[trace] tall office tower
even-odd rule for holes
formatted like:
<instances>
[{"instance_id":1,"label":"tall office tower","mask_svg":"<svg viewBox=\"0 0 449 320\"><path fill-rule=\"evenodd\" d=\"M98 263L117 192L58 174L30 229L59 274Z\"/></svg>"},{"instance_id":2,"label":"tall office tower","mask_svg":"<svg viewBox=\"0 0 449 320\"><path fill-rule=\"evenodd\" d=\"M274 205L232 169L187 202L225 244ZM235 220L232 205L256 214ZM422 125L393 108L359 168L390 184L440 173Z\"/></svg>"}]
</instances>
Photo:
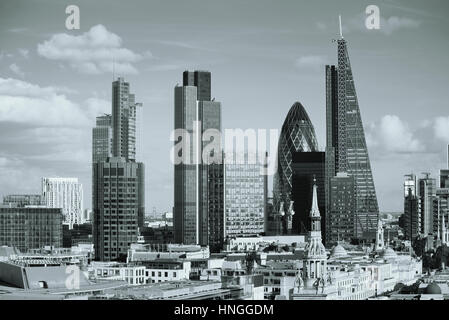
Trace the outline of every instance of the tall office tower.
<instances>
[{"instance_id":1,"label":"tall office tower","mask_svg":"<svg viewBox=\"0 0 449 320\"><path fill-rule=\"evenodd\" d=\"M97 162L93 164L93 179L94 183L93 194L94 236L95 256L96 260L107 261L121 259L126 256L130 244L137 241L139 221L143 204L141 195L139 196L141 186L139 185L140 177L144 174L143 164L127 161L123 158L112 157L102 162Z\"/></svg>"},{"instance_id":2,"label":"tall office tower","mask_svg":"<svg viewBox=\"0 0 449 320\"><path fill-rule=\"evenodd\" d=\"M121 77L112 82L112 115L105 115L97 118L97 126L93 130L93 176L92 199L93 230L95 246L95 256L97 260L109 260L122 259L126 253L130 243L137 241L138 230L144 226L145 205L145 189L144 182L145 171L144 164L135 160L137 156L139 111L142 107L142 103L136 103L134 94L130 94L130 84Z\"/></svg>"},{"instance_id":3,"label":"tall office tower","mask_svg":"<svg viewBox=\"0 0 449 320\"><path fill-rule=\"evenodd\" d=\"M3 197L3 205L7 205L11 207L15 207L36 206L41 206L45 205L43 200L42 195L36 194L27 194L25 195L7 195Z\"/></svg>"},{"instance_id":4,"label":"tall office tower","mask_svg":"<svg viewBox=\"0 0 449 320\"><path fill-rule=\"evenodd\" d=\"M272 217L272 220L276 220L280 222L282 226L275 226L275 230L270 230L271 235L279 232L282 234L288 234L292 232L292 215L286 209L290 206L292 190L292 180L293 174L291 165L292 163L292 154L295 152L311 152L318 151L318 146L314 128L306 111L300 102L295 102L289 111L283 124L279 138L277 158L277 171L273 179L274 214L282 217Z\"/></svg>"},{"instance_id":5,"label":"tall office tower","mask_svg":"<svg viewBox=\"0 0 449 320\"><path fill-rule=\"evenodd\" d=\"M264 230L265 189L264 188L265 176L261 174L261 164L256 164L254 156L254 161L246 161L242 164L225 164L225 186L224 190L225 194L225 237L248 236L252 236L262 234ZM248 154L244 156L248 158Z\"/></svg>"},{"instance_id":6,"label":"tall office tower","mask_svg":"<svg viewBox=\"0 0 449 320\"><path fill-rule=\"evenodd\" d=\"M449 188L449 170L447 169L441 169L440 172L440 188Z\"/></svg>"},{"instance_id":7,"label":"tall office tower","mask_svg":"<svg viewBox=\"0 0 449 320\"><path fill-rule=\"evenodd\" d=\"M354 177L342 172L338 172L335 177L330 178L329 213L327 216L326 231L326 245L339 242L340 241L345 241L350 242L355 236L355 214L356 206Z\"/></svg>"},{"instance_id":8,"label":"tall office tower","mask_svg":"<svg viewBox=\"0 0 449 320\"><path fill-rule=\"evenodd\" d=\"M62 209L58 208L34 207L12 207L0 206L0 246L4 245L18 248L22 252L26 252L30 249L37 249L46 246L62 247L62 222L63 220Z\"/></svg>"},{"instance_id":9,"label":"tall office tower","mask_svg":"<svg viewBox=\"0 0 449 320\"><path fill-rule=\"evenodd\" d=\"M206 165L207 175L207 200L208 206L207 210L208 214L208 243L210 252L219 252L223 249L225 228L224 207L224 171L223 164L212 164L207 166Z\"/></svg>"},{"instance_id":10,"label":"tall office tower","mask_svg":"<svg viewBox=\"0 0 449 320\"><path fill-rule=\"evenodd\" d=\"M310 231L309 227L311 223L309 215L312 204L312 194L315 180L317 186L318 206L323 216L321 229L324 237L325 231L325 221L324 217L325 203L325 152L296 152L292 154L292 183L291 198L294 202L294 210L295 214L293 217L292 233L306 234Z\"/></svg>"},{"instance_id":11,"label":"tall office tower","mask_svg":"<svg viewBox=\"0 0 449 320\"><path fill-rule=\"evenodd\" d=\"M69 229L72 229L74 224L82 224L83 222L82 216L83 210L83 191L82 184L78 182L78 178L44 178L42 180L42 196L45 205L50 208L62 208L62 212L64 216L64 224L69 225Z\"/></svg>"},{"instance_id":12,"label":"tall office tower","mask_svg":"<svg viewBox=\"0 0 449 320\"><path fill-rule=\"evenodd\" d=\"M327 170L331 176L333 171L329 166L334 166L335 172L345 172L354 177L355 185L356 212L355 217L355 237L360 238L366 237L370 234L376 234L379 211L375 189L363 127L354 81L348 53L346 40L341 36L337 41L338 49L338 66L326 66L326 90L327 144L326 151L329 151Z\"/></svg>"},{"instance_id":13,"label":"tall office tower","mask_svg":"<svg viewBox=\"0 0 449 320\"><path fill-rule=\"evenodd\" d=\"M417 185L416 176L413 174L408 174L404 182L404 235L407 240L412 240L416 238L420 232L421 221L420 220L420 206L419 199L417 195Z\"/></svg>"},{"instance_id":14,"label":"tall office tower","mask_svg":"<svg viewBox=\"0 0 449 320\"><path fill-rule=\"evenodd\" d=\"M92 129L92 162L105 161L108 157L112 157L112 116L108 114L104 114L104 115L96 117L96 127Z\"/></svg>"},{"instance_id":15,"label":"tall office tower","mask_svg":"<svg viewBox=\"0 0 449 320\"><path fill-rule=\"evenodd\" d=\"M420 228L420 232L426 236L434 233L434 208L435 204L434 202L436 195L436 179L430 177L430 173L424 173L424 177L418 180L418 193L420 201Z\"/></svg>"},{"instance_id":16,"label":"tall office tower","mask_svg":"<svg viewBox=\"0 0 449 320\"><path fill-rule=\"evenodd\" d=\"M211 101L210 84L210 73L205 71L197 71L193 72L185 71L183 75L183 86L176 86L174 90L174 109L175 117L174 125L175 129L183 129L182 136L176 137L175 146L179 143L184 147L178 154L182 155L183 161L174 164L174 218L175 242L179 243L209 245L208 223L210 214L223 216L223 212L209 212L209 189L210 181L208 182L210 164L203 162L203 151L210 141L203 141L199 140L203 133L209 129L221 130L221 102ZM207 157L216 158L215 164L221 164L222 153L220 149L220 155L209 153ZM222 174L216 174L218 180ZM219 180L215 184L220 184Z\"/></svg>"},{"instance_id":17,"label":"tall office tower","mask_svg":"<svg viewBox=\"0 0 449 320\"><path fill-rule=\"evenodd\" d=\"M444 234L443 229L449 225L449 188L436 188L436 198L437 204L436 211L434 214L434 219L438 222L434 224L434 230L437 229L438 238L444 240Z\"/></svg>"},{"instance_id":18,"label":"tall office tower","mask_svg":"<svg viewBox=\"0 0 449 320\"><path fill-rule=\"evenodd\" d=\"M126 161L131 160L131 161L136 160L136 137L138 134L137 120L138 109L142 107L142 103L135 103L135 95L130 93L130 84L120 77L112 83L112 128L113 138L112 155L115 157L124 157Z\"/></svg>"}]
</instances>

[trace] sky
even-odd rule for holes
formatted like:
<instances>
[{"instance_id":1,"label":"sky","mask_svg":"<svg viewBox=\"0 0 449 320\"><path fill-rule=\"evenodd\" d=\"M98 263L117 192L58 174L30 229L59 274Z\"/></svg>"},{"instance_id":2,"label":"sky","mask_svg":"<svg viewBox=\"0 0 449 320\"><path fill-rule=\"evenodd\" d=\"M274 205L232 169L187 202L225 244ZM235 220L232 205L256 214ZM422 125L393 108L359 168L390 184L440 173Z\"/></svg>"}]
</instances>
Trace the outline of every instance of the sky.
<instances>
[{"instance_id":1,"label":"sky","mask_svg":"<svg viewBox=\"0 0 449 320\"><path fill-rule=\"evenodd\" d=\"M91 208L91 136L96 116L111 112L111 85L115 61L115 76L122 75L129 83L137 101L143 103L141 142L141 158L146 166L146 213L171 211L173 204L173 166L170 160L170 135L174 125L174 87L182 82L183 70L209 70L212 74L212 96L222 103L222 128L280 129L287 113L295 101L302 102L315 128L320 149L325 148L325 64L336 64L336 44L331 40L338 37L338 14L342 16L343 34L347 42L370 158L380 211L403 211L402 187L405 174L429 172L438 179L439 169L447 167L447 146L449 142L449 40L447 34L449 27L449 2L445 0L337 0L302 1L298 0L244 0L48 1L1 0L0 5L0 196L8 194L39 193L43 176L78 177L84 187L84 208ZM80 10L80 30L67 30L65 8L76 4ZM380 10L380 29L366 29L367 5L377 5Z\"/></svg>"}]
</instances>

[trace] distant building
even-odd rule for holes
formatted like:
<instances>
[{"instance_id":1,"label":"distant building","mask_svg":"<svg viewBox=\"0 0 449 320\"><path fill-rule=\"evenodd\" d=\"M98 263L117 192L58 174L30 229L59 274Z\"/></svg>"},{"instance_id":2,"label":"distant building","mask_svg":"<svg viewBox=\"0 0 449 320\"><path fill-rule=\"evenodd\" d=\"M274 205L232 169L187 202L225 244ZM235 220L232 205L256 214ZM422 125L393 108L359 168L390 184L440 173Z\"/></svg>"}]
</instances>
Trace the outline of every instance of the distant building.
<instances>
[{"instance_id":1,"label":"distant building","mask_svg":"<svg viewBox=\"0 0 449 320\"><path fill-rule=\"evenodd\" d=\"M355 203L355 185L354 178L345 173L336 173L338 174L330 179L329 200L328 214L326 218L327 223L326 230L326 244L336 243L339 241L346 241L350 242L355 236L355 212L356 208Z\"/></svg>"},{"instance_id":2,"label":"distant building","mask_svg":"<svg viewBox=\"0 0 449 320\"><path fill-rule=\"evenodd\" d=\"M224 201L225 205L225 237L252 236L264 233L264 183L265 177L261 173L261 166L254 162L250 164L246 154L247 161L241 164L225 164L225 185L224 189L225 197Z\"/></svg>"},{"instance_id":3,"label":"distant building","mask_svg":"<svg viewBox=\"0 0 449 320\"><path fill-rule=\"evenodd\" d=\"M405 239L410 240L414 240L418 235L421 231L421 225L419 199L417 195L417 186L416 177L414 174L406 175L407 178L404 182L404 233Z\"/></svg>"},{"instance_id":4,"label":"distant building","mask_svg":"<svg viewBox=\"0 0 449 320\"><path fill-rule=\"evenodd\" d=\"M29 194L25 195L7 195L3 197L3 203L4 205L8 205L12 207L38 206L42 206L44 205L44 201L43 200L42 195L36 194Z\"/></svg>"},{"instance_id":5,"label":"distant building","mask_svg":"<svg viewBox=\"0 0 449 320\"><path fill-rule=\"evenodd\" d=\"M63 219L62 210L58 208L50 208L32 207L26 208L22 207L16 208L0 207L0 245L4 245L17 248L22 252L26 252L31 249L38 248L45 246L49 246L62 247L62 225Z\"/></svg>"},{"instance_id":6,"label":"distant building","mask_svg":"<svg viewBox=\"0 0 449 320\"><path fill-rule=\"evenodd\" d=\"M418 193L420 201L420 232L425 236L430 234L434 234L436 230L434 227L434 209L436 197L436 179L429 176L431 175L426 173L423 178L418 179Z\"/></svg>"},{"instance_id":7,"label":"distant building","mask_svg":"<svg viewBox=\"0 0 449 320\"><path fill-rule=\"evenodd\" d=\"M318 205L323 217L321 221L323 238L326 232L325 227L325 168L325 152L296 152L292 154L292 161L291 165L292 171L292 186L291 201L292 199L295 214L292 223L292 233L297 234L307 234L309 230L310 222L309 212L312 205L312 200L313 182L316 178L318 201Z\"/></svg>"},{"instance_id":8,"label":"distant building","mask_svg":"<svg viewBox=\"0 0 449 320\"><path fill-rule=\"evenodd\" d=\"M70 230L74 224L79 224L83 223L83 188L81 183L79 183L78 178L63 178L59 177L53 178L48 178L44 177L42 180L42 196L45 205L50 208L61 208L64 216L64 224L68 224Z\"/></svg>"}]
</instances>

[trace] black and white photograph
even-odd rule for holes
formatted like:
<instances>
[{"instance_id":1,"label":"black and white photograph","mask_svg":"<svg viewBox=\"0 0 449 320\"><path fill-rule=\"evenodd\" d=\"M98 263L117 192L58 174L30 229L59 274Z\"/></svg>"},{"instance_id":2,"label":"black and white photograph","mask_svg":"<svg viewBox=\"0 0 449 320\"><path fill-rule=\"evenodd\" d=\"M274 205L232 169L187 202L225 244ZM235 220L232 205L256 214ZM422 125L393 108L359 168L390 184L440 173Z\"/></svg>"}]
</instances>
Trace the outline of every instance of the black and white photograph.
<instances>
[{"instance_id":1,"label":"black and white photograph","mask_svg":"<svg viewBox=\"0 0 449 320\"><path fill-rule=\"evenodd\" d=\"M234 318L249 315L281 319L319 299L319 307L366 301L449 300L449 1L445 0L86 0L0 0L0 300L88 300L90 305L136 299L146 308L160 306L160 313L171 319Z\"/></svg>"}]
</instances>

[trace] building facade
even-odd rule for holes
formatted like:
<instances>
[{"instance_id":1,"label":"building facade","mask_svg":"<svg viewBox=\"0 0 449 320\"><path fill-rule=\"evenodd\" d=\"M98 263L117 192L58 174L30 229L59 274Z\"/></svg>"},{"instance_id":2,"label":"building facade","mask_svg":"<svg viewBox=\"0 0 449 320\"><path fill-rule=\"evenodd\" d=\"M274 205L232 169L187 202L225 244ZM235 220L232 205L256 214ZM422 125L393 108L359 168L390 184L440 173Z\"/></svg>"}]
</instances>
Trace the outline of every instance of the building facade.
<instances>
[{"instance_id":1,"label":"building facade","mask_svg":"<svg viewBox=\"0 0 449 320\"><path fill-rule=\"evenodd\" d=\"M6 205L13 207L38 206L42 206L45 204L43 200L42 195L36 194L28 194L26 195L7 195L3 197L3 204Z\"/></svg>"},{"instance_id":2,"label":"building facade","mask_svg":"<svg viewBox=\"0 0 449 320\"><path fill-rule=\"evenodd\" d=\"M265 177L261 173L261 166L257 164L252 164L247 161L242 164L225 164L225 186L224 190L225 196L225 237L253 236L264 233L264 189Z\"/></svg>"},{"instance_id":3,"label":"building facade","mask_svg":"<svg viewBox=\"0 0 449 320\"><path fill-rule=\"evenodd\" d=\"M94 216L93 228L95 255L96 260L107 261L126 258L127 251L131 244L137 241L138 234L139 220L143 219L144 209L143 197L139 196L141 192L140 187L140 182L144 173L144 167L142 163L129 162L122 158L117 158L113 157L104 162L98 162L93 164L93 178L94 182L93 195L93 218Z\"/></svg>"},{"instance_id":4,"label":"building facade","mask_svg":"<svg viewBox=\"0 0 449 320\"><path fill-rule=\"evenodd\" d=\"M314 180L316 181L317 187L318 204L320 212L322 213L321 226L323 237L325 233L325 152L296 152L292 154L292 188L291 197L293 204L295 215L293 216L292 229L292 233L303 234L308 234L311 223L309 213L312 206L312 197Z\"/></svg>"},{"instance_id":5,"label":"building facade","mask_svg":"<svg viewBox=\"0 0 449 320\"><path fill-rule=\"evenodd\" d=\"M41 248L47 246L62 247L62 226L63 218L62 209L58 208L26 207L18 207L14 208L4 207L0 207L0 246L4 245L18 248L22 252L26 252L31 249Z\"/></svg>"},{"instance_id":6,"label":"building facade","mask_svg":"<svg viewBox=\"0 0 449 320\"><path fill-rule=\"evenodd\" d=\"M45 205L50 208L61 208L64 216L64 224L68 224L70 230L74 224L80 224L84 223L83 218L83 191L82 184L78 182L78 178L62 178L58 177L54 178L43 177L42 180L42 196Z\"/></svg>"},{"instance_id":7,"label":"building facade","mask_svg":"<svg viewBox=\"0 0 449 320\"><path fill-rule=\"evenodd\" d=\"M112 116L108 114L104 114L104 115L96 117L96 127L92 129L92 161L93 163L101 161L105 161L107 158L112 156Z\"/></svg>"}]
</instances>

